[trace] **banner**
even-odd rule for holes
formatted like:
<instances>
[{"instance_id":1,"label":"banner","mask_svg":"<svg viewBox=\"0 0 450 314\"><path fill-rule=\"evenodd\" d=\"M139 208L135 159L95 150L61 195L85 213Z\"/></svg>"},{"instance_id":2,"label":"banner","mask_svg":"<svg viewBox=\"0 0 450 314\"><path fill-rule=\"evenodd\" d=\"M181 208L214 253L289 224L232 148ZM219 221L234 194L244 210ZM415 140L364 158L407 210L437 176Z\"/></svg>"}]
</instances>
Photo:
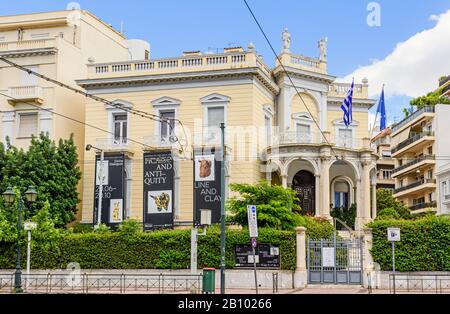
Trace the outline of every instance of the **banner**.
<instances>
[{"instance_id":1,"label":"banner","mask_svg":"<svg viewBox=\"0 0 450 314\"><path fill-rule=\"evenodd\" d=\"M144 174L143 178L144 184L144 230L148 230L164 228L173 228L173 222L174 218L173 211L174 205L173 201L174 191L174 178L173 159L170 151L160 151L158 152L148 152L144 153Z\"/></svg>"},{"instance_id":2,"label":"banner","mask_svg":"<svg viewBox=\"0 0 450 314\"><path fill-rule=\"evenodd\" d=\"M101 218L101 223L114 227L121 223L123 220L125 208L125 184L124 180L125 176L124 159L124 154L114 155L105 156L104 158L102 171L100 171L101 165L100 156L96 155L95 180L95 189L93 223L97 224L99 196L99 186L100 182L103 184Z\"/></svg>"},{"instance_id":3,"label":"banner","mask_svg":"<svg viewBox=\"0 0 450 314\"><path fill-rule=\"evenodd\" d=\"M220 223L221 215L221 153L220 149L209 148L207 149L194 150L194 163L193 167L194 171L194 209L193 207L194 226L200 225L200 215L201 209L211 209L211 224Z\"/></svg>"}]
</instances>

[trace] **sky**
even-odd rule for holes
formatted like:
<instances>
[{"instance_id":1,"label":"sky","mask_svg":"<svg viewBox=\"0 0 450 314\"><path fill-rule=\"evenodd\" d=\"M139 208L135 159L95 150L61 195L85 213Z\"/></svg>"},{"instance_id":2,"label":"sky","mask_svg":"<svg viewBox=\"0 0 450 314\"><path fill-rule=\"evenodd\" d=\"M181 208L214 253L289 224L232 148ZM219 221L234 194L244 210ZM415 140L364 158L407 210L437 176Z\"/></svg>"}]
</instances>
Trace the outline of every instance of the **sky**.
<instances>
[{"instance_id":1,"label":"sky","mask_svg":"<svg viewBox=\"0 0 450 314\"><path fill-rule=\"evenodd\" d=\"M387 118L389 123L403 119L402 108L409 106L409 99L425 94L437 88L439 76L450 75L450 0L381 0L375 1L357 0L247 0L275 49L278 53L282 48L281 33L286 26L291 34L291 52L318 58L317 40L328 37L328 72L343 81L350 82L353 76L358 84L364 77L368 77L370 98L378 99L383 84L385 84ZM224 47L237 46L247 47L249 42L253 42L267 64L273 67L275 58L268 45L248 11L243 0L171 0L155 1L131 0L123 1L101 0L78 0L81 9L87 9L119 31L122 23L125 37L143 39L151 43L151 58L179 56L183 51L221 51ZM65 9L71 1L55 0L18 0L12 1L0 0L0 15L7 15ZM371 112L372 121L376 110L375 105Z\"/></svg>"}]
</instances>

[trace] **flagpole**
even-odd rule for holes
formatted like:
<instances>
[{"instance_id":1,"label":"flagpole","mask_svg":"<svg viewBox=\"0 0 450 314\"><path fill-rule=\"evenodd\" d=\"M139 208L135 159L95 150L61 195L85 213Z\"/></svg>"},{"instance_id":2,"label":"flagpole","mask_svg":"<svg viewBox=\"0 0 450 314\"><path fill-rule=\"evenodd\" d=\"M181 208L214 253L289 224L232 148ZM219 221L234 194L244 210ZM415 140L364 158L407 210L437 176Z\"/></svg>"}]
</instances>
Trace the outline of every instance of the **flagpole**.
<instances>
[{"instance_id":1,"label":"flagpole","mask_svg":"<svg viewBox=\"0 0 450 314\"><path fill-rule=\"evenodd\" d=\"M373 136L373 132L376 124L377 117L378 115L380 102L381 98L381 94L380 93L380 97L378 101L378 104L375 118L374 123L373 123L371 132L370 136L371 140ZM385 83L384 85L383 83L382 88L382 92L384 89Z\"/></svg>"}]
</instances>

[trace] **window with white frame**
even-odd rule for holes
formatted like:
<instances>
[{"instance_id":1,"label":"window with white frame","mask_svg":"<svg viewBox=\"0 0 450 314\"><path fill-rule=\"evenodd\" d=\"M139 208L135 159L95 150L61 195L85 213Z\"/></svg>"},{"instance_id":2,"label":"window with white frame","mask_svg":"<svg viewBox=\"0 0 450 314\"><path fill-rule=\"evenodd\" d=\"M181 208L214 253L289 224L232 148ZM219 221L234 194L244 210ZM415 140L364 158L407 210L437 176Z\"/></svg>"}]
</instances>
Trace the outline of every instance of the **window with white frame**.
<instances>
[{"instance_id":1,"label":"window with white frame","mask_svg":"<svg viewBox=\"0 0 450 314\"><path fill-rule=\"evenodd\" d=\"M125 113L115 113L117 114L113 114L113 127L114 139L116 143L127 143L127 134L128 130L127 129L128 125L127 120L127 114Z\"/></svg>"},{"instance_id":2,"label":"window with white frame","mask_svg":"<svg viewBox=\"0 0 450 314\"><path fill-rule=\"evenodd\" d=\"M444 181L441 183L442 187L442 194L444 197L449 194L447 188L447 181Z\"/></svg>"},{"instance_id":3,"label":"window with white frame","mask_svg":"<svg viewBox=\"0 0 450 314\"><path fill-rule=\"evenodd\" d=\"M226 108L230 100L230 98L224 95L215 93L201 98L201 101L204 106L204 126L206 126L204 130L204 140L208 143L220 143L221 136L221 132L220 127L221 123L226 123Z\"/></svg>"},{"instance_id":4,"label":"window with white frame","mask_svg":"<svg viewBox=\"0 0 450 314\"><path fill-rule=\"evenodd\" d=\"M353 133L351 129L345 128L339 128L338 131L338 145L346 147L352 147L353 145Z\"/></svg>"},{"instance_id":5,"label":"window with white frame","mask_svg":"<svg viewBox=\"0 0 450 314\"><path fill-rule=\"evenodd\" d=\"M27 138L32 136L33 135L37 135L38 131L38 113L36 112L31 112L29 113L19 113L18 126L18 132L17 136L20 138Z\"/></svg>"},{"instance_id":6,"label":"window with white frame","mask_svg":"<svg viewBox=\"0 0 450 314\"><path fill-rule=\"evenodd\" d=\"M391 179L392 170L382 170L383 179L387 180Z\"/></svg>"},{"instance_id":7,"label":"window with white frame","mask_svg":"<svg viewBox=\"0 0 450 314\"><path fill-rule=\"evenodd\" d=\"M350 187L348 183L343 181L336 181L334 185L334 208L343 208L348 209L350 205Z\"/></svg>"},{"instance_id":8,"label":"window with white frame","mask_svg":"<svg viewBox=\"0 0 450 314\"><path fill-rule=\"evenodd\" d=\"M302 143L310 143L312 139L311 132L311 126L310 124L296 123L296 134L297 142Z\"/></svg>"},{"instance_id":9,"label":"window with white frame","mask_svg":"<svg viewBox=\"0 0 450 314\"><path fill-rule=\"evenodd\" d=\"M175 136L175 110L173 109L169 109L167 110L161 110L159 111L159 115L161 118L160 126L159 130L160 140L161 142L165 142L170 141L171 137Z\"/></svg>"}]
</instances>

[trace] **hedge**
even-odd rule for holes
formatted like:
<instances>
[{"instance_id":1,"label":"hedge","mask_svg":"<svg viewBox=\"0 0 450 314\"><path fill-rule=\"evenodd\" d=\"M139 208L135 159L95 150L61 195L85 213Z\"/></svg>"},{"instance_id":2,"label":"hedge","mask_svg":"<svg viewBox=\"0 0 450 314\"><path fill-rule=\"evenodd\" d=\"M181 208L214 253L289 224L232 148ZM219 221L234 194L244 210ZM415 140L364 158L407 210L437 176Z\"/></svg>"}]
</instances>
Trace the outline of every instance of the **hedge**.
<instances>
[{"instance_id":1,"label":"hedge","mask_svg":"<svg viewBox=\"0 0 450 314\"><path fill-rule=\"evenodd\" d=\"M190 230L164 230L145 233L141 232L133 236L127 236L116 232L100 233L69 233L62 237L57 244L57 249L49 250L42 249L38 246L32 247L31 264L32 269L65 269L70 262L78 262L82 269L188 269L190 265ZM295 232L261 228L259 232L258 243L268 243L280 246L281 262L281 269L294 270L296 266L296 253ZM208 231L206 236L199 236L198 253L198 266L220 268L220 230L216 227L211 227ZM238 244L251 244L247 229L242 230L226 230L226 268L234 268L234 247ZM0 269L11 269L15 268L16 245L9 243L0 243ZM25 268L25 257L22 262ZM26 252L25 246L22 252Z\"/></svg>"},{"instance_id":2,"label":"hedge","mask_svg":"<svg viewBox=\"0 0 450 314\"><path fill-rule=\"evenodd\" d=\"M373 238L373 247L371 251L374 262L378 263L383 271L392 270L392 248L391 244L387 239L387 227L399 227L401 230L401 241L395 244L395 250L396 270L404 272L411 271L450 271L450 219L446 217L426 217L418 220L378 220L368 225L372 228Z\"/></svg>"}]
</instances>

